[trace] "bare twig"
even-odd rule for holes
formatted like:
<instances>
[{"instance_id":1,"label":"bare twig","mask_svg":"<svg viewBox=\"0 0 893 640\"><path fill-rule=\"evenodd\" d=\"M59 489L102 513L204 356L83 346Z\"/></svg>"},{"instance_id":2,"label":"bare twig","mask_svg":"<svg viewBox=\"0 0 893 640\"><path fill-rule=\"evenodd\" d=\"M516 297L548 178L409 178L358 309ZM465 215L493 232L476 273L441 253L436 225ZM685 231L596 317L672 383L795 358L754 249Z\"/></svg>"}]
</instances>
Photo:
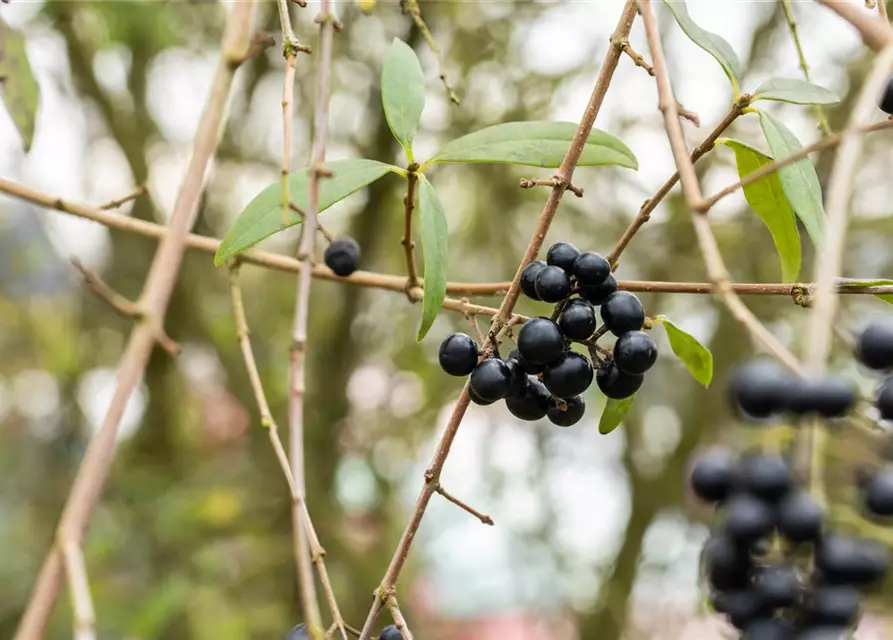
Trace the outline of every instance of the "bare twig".
<instances>
[{"instance_id":1,"label":"bare twig","mask_svg":"<svg viewBox=\"0 0 893 640\"><path fill-rule=\"evenodd\" d=\"M448 78L443 58L439 48L428 27L422 16L418 0L406 0L400 4L408 11L419 30L434 54L437 62L438 70L438 74L447 92L449 99L456 105L460 104L460 101Z\"/></svg>"},{"instance_id":2,"label":"bare twig","mask_svg":"<svg viewBox=\"0 0 893 640\"><path fill-rule=\"evenodd\" d=\"M602 104L622 52L611 44L606 54L589 101L571 145L558 171L559 184L552 190L510 287L491 325L490 335L497 334L508 322L520 294L520 279L522 271L539 253L564 192L566 185L572 182L573 173ZM389 591L394 587L405 563L417 531L432 496L440 480L440 476L462 419L468 407L470 400L467 383L457 402L436 450L429 468L425 475L426 481L417 500L416 506L403 533L380 586L376 591L373 604L362 630L361 640L368 640ZM636 15L636 5L634 0L627 0L613 35L614 40L627 38ZM484 350L490 349L490 345L485 343Z\"/></svg>"},{"instance_id":3,"label":"bare twig","mask_svg":"<svg viewBox=\"0 0 893 640\"><path fill-rule=\"evenodd\" d=\"M631 46L628 40L621 40L613 41L614 46L617 47L632 60L634 64L647 72L650 76L654 77L655 73L653 67L646 61L642 55L635 51Z\"/></svg>"},{"instance_id":4,"label":"bare twig","mask_svg":"<svg viewBox=\"0 0 893 640\"><path fill-rule=\"evenodd\" d=\"M493 526L494 522L490 516L482 513L454 496L448 492L438 483L435 490L439 494L452 503L471 514L482 522L483 524Z\"/></svg>"},{"instance_id":5,"label":"bare twig","mask_svg":"<svg viewBox=\"0 0 893 640\"><path fill-rule=\"evenodd\" d=\"M107 413L99 430L91 440L75 479L56 532L55 543L46 557L27 607L15 636L15 640L37 640L42 638L60 592L64 570L63 550L69 545L80 545L93 508L97 501L114 457L118 426L130 397L141 378L163 321L171 293L180 270L186 246L187 233L197 211L207 165L215 152L235 71L248 46L255 3L237 3L230 12L225 29L220 60L194 142L192 157L173 209L169 228L154 257L139 303L146 315L132 332L118 369L116 388Z\"/></svg>"},{"instance_id":6,"label":"bare twig","mask_svg":"<svg viewBox=\"0 0 893 640\"><path fill-rule=\"evenodd\" d=\"M806 81L810 81L810 74L808 65L799 35L798 27L794 13L791 0L781 0L783 11L785 15L787 24L797 51L800 65L803 74ZM822 105L814 105L814 109L819 126L824 135L831 135L833 132L823 110Z\"/></svg>"},{"instance_id":7,"label":"bare twig","mask_svg":"<svg viewBox=\"0 0 893 640\"><path fill-rule=\"evenodd\" d=\"M554 188L560 184L559 179L555 177L547 179L536 179L524 178L520 179L520 188L529 189L536 187L545 187ZM564 189L570 191L579 198L583 197L584 193L583 189L568 183L564 185Z\"/></svg>"},{"instance_id":8,"label":"bare twig","mask_svg":"<svg viewBox=\"0 0 893 640\"><path fill-rule=\"evenodd\" d=\"M392 593L388 598L388 606L395 624L403 639L404 640L414 640L412 633L410 631L399 605L396 595Z\"/></svg>"},{"instance_id":9,"label":"bare twig","mask_svg":"<svg viewBox=\"0 0 893 640\"><path fill-rule=\"evenodd\" d=\"M133 200L147 193L146 186L140 185L130 193L118 199L110 201L98 207L103 210L108 210L117 208L128 202Z\"/></svg>"},{"instance_id":10,"label":"bare twig","mask_svg":"<svg viewBox=\"0 0 893 640\"><path fill-rule=\"evenodd\" d=\"M82 548L75 540L69 540L61 544L73 607L74 617L74 634L75 640L95 640L95 615Z\"/></svg>"},{"instance_id":11,"label":"bare twig","mask_svg":"<svg viewBox=\"0 0 893 640\"><path fill-rule=\"evenodd\" d=\"M407 293L419 286L419 282L414 257L414 250L415 244L412 238L412 216L414 209L414 204L416 187L418 180L417 165L413 164L408 172L407 179L407 191L404 197L404 231L401 243L404 249L405 259L407 274L406 289Z\"/></svg>"},{"instance_id":12,"label":"bare twig","mask_svg":"<svg viewBox=\"0 0 893 640\"><path fill-rule=\"evenodd\" d=\"M686 148L683 133L676 109L676 102L665 63L660 35L655 22L650 0L640 0L639 5L645 27L655 71L660 99L660 108L664 117L665 125L686 200L691 210L692 220L707 270L718 296L738 321L751 333L752 337L765 346L767 350L788 367L799 372L801 367L796 359L759 321L741 301L729 285L730 279L706 216L697 212L697 206L703 199L692 161Z\"/></svg>"},{"instance_id":13,"label":"bare twig","mask_svg":"<svg viewBox=\"0 0 893 640\"><path fill-rule=\"evenodd\" d=\"M333 242L333 237L318 220L317 222L317 230L321 233L328 243ZM298 214L301 218L306 220L306 213L302 210L296 205L292 202L290 202L289 205L290 210Z\"/></svg>"}]
</instances>

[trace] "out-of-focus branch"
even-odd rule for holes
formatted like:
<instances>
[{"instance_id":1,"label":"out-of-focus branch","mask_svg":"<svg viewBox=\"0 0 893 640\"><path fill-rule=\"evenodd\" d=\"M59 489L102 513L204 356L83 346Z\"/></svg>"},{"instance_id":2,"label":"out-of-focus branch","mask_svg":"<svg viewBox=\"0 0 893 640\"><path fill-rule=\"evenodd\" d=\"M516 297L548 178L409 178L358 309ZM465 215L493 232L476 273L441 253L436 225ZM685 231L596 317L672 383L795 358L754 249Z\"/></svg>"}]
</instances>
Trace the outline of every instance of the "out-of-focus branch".
<instances>
[{"instance_id":1,"label":"out-of-focus branch","mask_svg":"<svg viewBox=\"0 0 893 640\"><path fill-rule=\"evenodd\" d=\"M456 105L460 104L460 101L448 78L442 54L422 15L418 0L401 0L401 5L405 11L408 11L417 27L434 54L438 65L438 74L447 92L449 99Z\"/></svg>"},{"instance_id":2,"label":"out-of-focus branch","mask_svg":"<svg viewBox=\"0 0 893 640\"><path fill-rule=\"evenodd\" d=\"M794 13L791 0L782 0L781 2L783 11L785 15L788 28L798 54L799 62L803 74L806 81L810 81L810 74L808 65L799 35L798 26ZM814 109L819 126L825 136L833 133L821 105L814 105Z\"/></svg>"}]
</instances>

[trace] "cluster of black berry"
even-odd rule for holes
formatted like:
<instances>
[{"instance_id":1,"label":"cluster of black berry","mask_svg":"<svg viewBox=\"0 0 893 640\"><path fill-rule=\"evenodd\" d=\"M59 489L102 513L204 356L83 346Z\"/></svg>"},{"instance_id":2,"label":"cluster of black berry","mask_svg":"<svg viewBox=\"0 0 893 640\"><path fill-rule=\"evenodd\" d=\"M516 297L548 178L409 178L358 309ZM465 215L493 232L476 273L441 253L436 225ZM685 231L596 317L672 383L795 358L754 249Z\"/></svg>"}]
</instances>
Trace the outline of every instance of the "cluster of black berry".
<instances>
[{"instance_id":1,"label":"cluster of black berry","mask_svg":"<svg viewBox=\"0 0 893 640\"><path fill-rule=\"evenodd\" d=\"M324 254L324 262L335 274L341 277L345 277L351 275L359 267L360 253L360 245L352 238L348 237L344 237L333 240L326 248Z\"/></svg>"},{"instance_id":2,"label":"cluster of black berry","mask_svg":"<svg viewBox=\"0 0 893 640\"><path fill-rule=\"evenodd\" d=\"M470 376L469 391L472 401L486 406L504 398L510 412L521 419L533 421L546 417L557 426L571 426L581 419L586 408L582 395L595 379L600 390L609 398L619 399L631 396L641 387L645 373L657 359L657 348L651 337L641 330L645 322L645 312L637 297L630 293L619 291L608 261L599 254L580 251L569 243L557 243L548 250L546 261L533 261L522 271L521 288L529 298L556 304L554 318L536 317L523 324L517 336L517 347L504 360L496 353L481 360L478 346L472 338L462 333L451 334L441 344L439 358L443 370L454 376ZM596 342L607 331L618 337L612 350L601 357ZM573 342L585 345L596 360L597 372L587 357L570 349ZM596 306L600 306L603 327L597 331Z\"/></svg>"}]
</instances>

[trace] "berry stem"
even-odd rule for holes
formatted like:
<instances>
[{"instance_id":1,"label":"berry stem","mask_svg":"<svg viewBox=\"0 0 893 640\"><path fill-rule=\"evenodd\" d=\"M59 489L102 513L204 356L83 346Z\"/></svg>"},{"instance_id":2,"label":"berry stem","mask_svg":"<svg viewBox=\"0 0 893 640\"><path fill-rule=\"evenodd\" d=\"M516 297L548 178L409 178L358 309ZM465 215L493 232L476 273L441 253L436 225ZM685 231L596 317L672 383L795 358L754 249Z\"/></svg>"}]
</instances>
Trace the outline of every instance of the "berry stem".
<instances>
[{"instance_id":1,"label":"berry stem","mask_svg":"<svg viewBox=\"0 0 893 640\"><path fill-rule=\"evenodd\" d=\"M404 231L401 243L404 249L407 274L406 290L411 291L419 286L419 282L414 257L414 243L412 239L412 216L414 208L414 204L416 185L418 181L417 165L413 164L408 168L407 179L407 190L404 199L404 206L405 210L404 221Z\"/></svg>"}]
</instances>

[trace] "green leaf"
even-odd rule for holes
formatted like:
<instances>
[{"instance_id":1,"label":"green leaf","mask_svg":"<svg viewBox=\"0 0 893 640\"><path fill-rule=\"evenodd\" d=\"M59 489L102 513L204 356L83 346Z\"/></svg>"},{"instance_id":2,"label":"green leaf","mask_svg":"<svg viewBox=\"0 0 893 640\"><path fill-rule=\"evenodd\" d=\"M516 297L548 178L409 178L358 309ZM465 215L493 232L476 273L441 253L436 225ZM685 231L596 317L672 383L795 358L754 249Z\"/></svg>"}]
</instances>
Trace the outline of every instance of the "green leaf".
<instances>
[{"instance_id":1,"label":"green leaf","mask_svg":"<svg viewBox=\"0 0 893 640\"><path fill-rule=\"evenodd\" d=\"M416 134L425 102L425 79L418 58L411 47L395 37L386 57L382 71L381 80L382 102L386 119L392 134L405 150L408 158L412 161L412 142Z\"/></svg>"},{"instance_id":2,"label":"green leaf","mask_svg":"<svg viewBox=\"0 0 893 640\"><path fill-rule=\"evenodd\" d=\"M618 427L629 410L635 398L636 393L631 396L620 400L608 398L601 415L599 425L599 430L600 434L609 434Z\"/></svg>"},{"instance_id":3,"label":"green leaf","mask_svg":"<svg viewBox=\"0 0 893 640\"><path fill-rule=\"evenodd\" d=\"M569 122L530 121L505 123L489 127L461 137L446 144L428 163L498 163L553 168L559 167L568 150L579 125ZM616 165L638 170L637 159L630 149L618 138L603 131L593 129L585 144L578 166Z\"/></svg>"},{"instance_id":4,"label":"green leaf","mask_svg":"<svg viewBox=\"0 0 893 640\"><path fill-rule=\"evenodd\" d=\"M880 286L889 286L893 285L893 280L887 279L873 279L865 280L843 279L838 279L839 287L846 289L859 289ZM889 304L893 304L893 294L873 294L878 298Z\"/></svg>"},{"instance_id":5,"label":"green leaf","mask_svg":"<svg viewBox=\"0 0 893 640\"><path fill-rule=\"evenodd\" d=\"M736 53L728 42L720 36L705 30L699 26L693 21L683 0L664 0L664 4L669 8L684 33L697 45L716 59L729 79L737 94L739 84L740 63Z\"/></svg>"},{"instance_id":6,"label":"green leaf","mask_svg":"<svg viewBox=\"0 0 893 640\"><path fill-rule=\"evenodd\" d=\"M281 204L281 181L276 181L260 192L246 207L236 220L233 226L223 239L214 257L215 264L219 266L228 259L281 230L303 222L302 216L293 211L288 212L287 224L283 224ZM334 175L321 178L319 185L319 212L323 211L339 201L390 172L402 173L400 168L368 159L350 159L328 162L325 167ZM304 168L289 174L290 201L301 210L307 210L310 178L308 169Z\"/></svg>"},{"instance_id":7,"label":"green leaf","mask_svg":"<svg viewBox=\"0 0 893 640\"><path fill-rule=\"evenodd\" d=\"M33 141L39 98L39 89L31 69L26 51L24 36L0 20L0 87L2 91L3 101L12 119L22 138L25 151L29 151Z\"/></svg>"},{"instance_id":8,"label":"green leaf","mask_svg":"<svg viewBox=\"0 0 893 640\"><path fill-rule=\"evenodd\" d=\"M713 377L713 357L711 352L697 341L693 336L681 329L663 315L655 319L663 324L672 350L688 369L694 379L707 388Z\"/></svg>"},{"instance_id":9,"label":"green leaf","mask_svg":"<svg viewBox=\"0 0 893 640\"><path fill-rule=\"evenodd\" d=\"M777 173L772 173L744 187L744 196L751 207L763 221L771 234L781 263L782 277L785 282L796 282L801 266L801 245L794 212L784 193ZM773 162L773 158L746 144L736 140L725 139L718 141L734 150L738 173L741 178Z\"/></svg>"},{"instance_id":10,"label":"green leaf","mask_svg":"<svg viewBox=\"0 0 893 640\"><path fill-rule=\"evenodd\" d=\"M419 175L419 204L424 265L424 293L422 307L422 317L417 339L421 341L431 327L440 309L446 294L448 255L448 230L445 212L434 188L424 175Z\"/></svg>"},{"instance_id":11,"label":"green leaf","mask_svg":"<svg viewBox=\"0 0 893 640\"><path fill-rule=\"evenodd\" d=\"M781 168L777 172L785 194L795 212L803 224L813 243L817 248L821 247L824 235L825 217L822 201L821 187L814 167L809 158L803 158L795 163ZM792 132L782 123L763 111L758 111L764 136L775 160L780 161L801 150L803 146Z\"/></svg>"},{"instance_id":12,"label":"green leaf","mask_svg":"<svg viewBox=\"0 0 893 640\"><path fill-rule=\"evenodd\" d=\"M800 79L778 78L772 78L761 84L754 92L752 101L761 100L772 100L804 105L819 105L834 104L840 101L839 97L831 91L818 85Z\"/></svg>"}]
</instances>

